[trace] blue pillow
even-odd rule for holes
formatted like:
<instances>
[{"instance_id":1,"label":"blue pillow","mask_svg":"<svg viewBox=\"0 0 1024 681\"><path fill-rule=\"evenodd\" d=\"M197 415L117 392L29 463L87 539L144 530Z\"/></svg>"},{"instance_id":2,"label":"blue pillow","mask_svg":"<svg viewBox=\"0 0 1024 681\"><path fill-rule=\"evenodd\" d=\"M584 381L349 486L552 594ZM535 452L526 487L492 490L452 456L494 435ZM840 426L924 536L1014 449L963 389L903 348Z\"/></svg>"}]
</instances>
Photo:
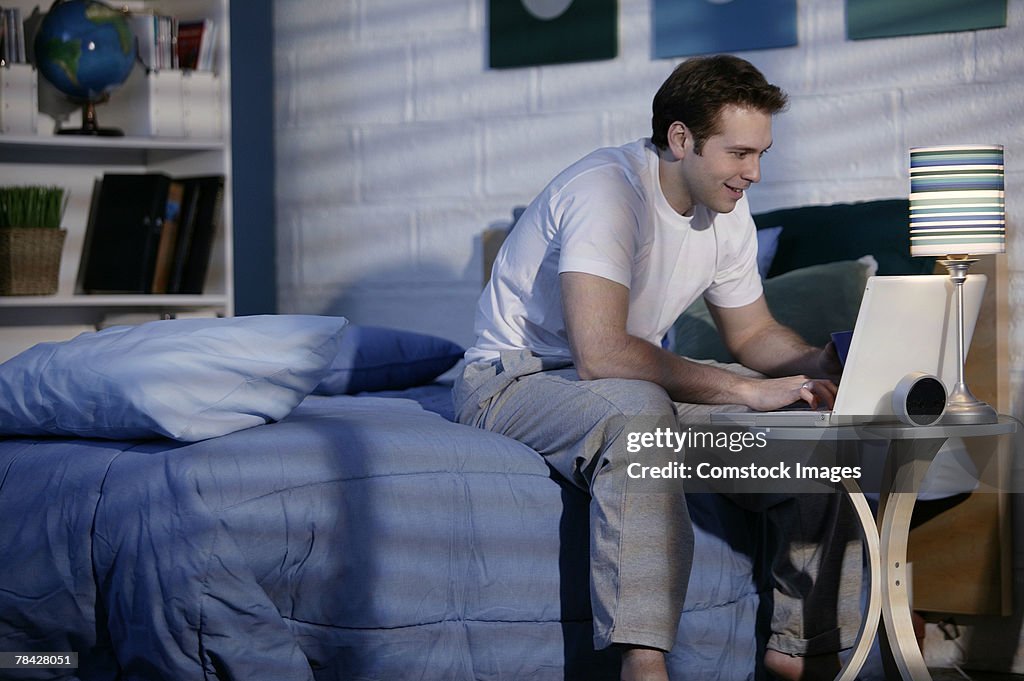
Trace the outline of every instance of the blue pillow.
<instances>
[{"instance_id":1,"label":"blue pillow","mask_svg":"<svg viewBox=\"0 0 1024 681\"><path fill-rule=\"evenodd\" d=\"M369 391L400 390L429 383L456 364L463 357L464 349L451 341L430 335L381 327L351 325L347 331L328 374L314 392L323 395L350 394Z\"/></svg>"},{"instance_id":2,"label":"blue pillow","mask_svg":"<svg viewBox=\"0 0 1024 681\"><path fill-rule=\"evenodd\" d=\"M183 441L198 441L284 418L322 380L339 349L346 318L296 315L268 315L222 319L190 319L157 321L135 326L114 326L99 332L82 334L68 341L38 344L0 365L0 434L55 435L120 439L142 439L162 436Z\"/></svg>"},{"instance_id":3,"label":"blue pillow","mask_svg":"<svg viewBox=\"0 0 1024 681\"><path fill-rule=\"evenodd\" d=\"M756 231L757 243L757 266L760 277L763 279L767 278L772 263L778 249L779 239L783 226L776 226L774 227L761 228Z\"/></svg>"}]
</instances>

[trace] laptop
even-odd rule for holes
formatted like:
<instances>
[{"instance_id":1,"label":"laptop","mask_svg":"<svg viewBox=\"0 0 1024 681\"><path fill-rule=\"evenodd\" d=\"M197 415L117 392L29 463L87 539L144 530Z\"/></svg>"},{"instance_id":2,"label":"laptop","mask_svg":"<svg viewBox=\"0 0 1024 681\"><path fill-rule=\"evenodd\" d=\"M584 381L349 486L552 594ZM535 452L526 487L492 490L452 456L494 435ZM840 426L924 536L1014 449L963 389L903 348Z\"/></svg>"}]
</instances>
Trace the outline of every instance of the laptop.
<instances>
[{"instance_id":1,"label":"laptop","mask_svg":"<svg viewBox=\"0 0 1024 681\"><path fill-rule=\"evenodd\" d=\"M909 373L920 371L939 377L949 393L956 383L959 363L957 348L956 301L953 284L947 275L915 275L911 276L874 276L869 278L864 292L834 406L831 411L812 410L808 407L769 412L725 412L711 414L712 424L765 427L802 426L829 426L899 421L892 408L892 394L899 381ZM964 284L964 344L969 349L987 280L983 274L969 275Z\"/></svg>"}]
</instances>

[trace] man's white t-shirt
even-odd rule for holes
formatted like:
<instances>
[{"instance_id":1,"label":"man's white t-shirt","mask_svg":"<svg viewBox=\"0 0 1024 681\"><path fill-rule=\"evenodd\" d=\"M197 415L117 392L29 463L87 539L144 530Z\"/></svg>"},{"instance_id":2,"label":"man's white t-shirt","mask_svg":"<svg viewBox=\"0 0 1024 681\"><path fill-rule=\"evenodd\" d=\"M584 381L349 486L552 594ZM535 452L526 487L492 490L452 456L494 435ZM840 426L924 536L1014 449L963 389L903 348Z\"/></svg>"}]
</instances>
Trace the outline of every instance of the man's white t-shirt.
<instances>
[{"instance_id":1,"label":"man's white t-shirt","mask_svg":"<svg viewBox=\"0 0 1024 681\"><path fill-rule=\"evenodd\" d=\"M475 318L476 344L465 353L467 362L495 360L501 351L527 349L540 356L571 357L563 315L559 273L578 272L596 275L624 285L629 289L627 332L657 345L681 313L702 294L710 303L723 307L738 307L755 301L763 292L756 264L757 239L745 195L730 214L717 214L698 204L690 218L678 214L669 204L660 187L658 151L648 138L621 146L596 150L560 173L527 208L510 233L497 256L490 281L481 297Z\"/></svg>"}]
</instances>

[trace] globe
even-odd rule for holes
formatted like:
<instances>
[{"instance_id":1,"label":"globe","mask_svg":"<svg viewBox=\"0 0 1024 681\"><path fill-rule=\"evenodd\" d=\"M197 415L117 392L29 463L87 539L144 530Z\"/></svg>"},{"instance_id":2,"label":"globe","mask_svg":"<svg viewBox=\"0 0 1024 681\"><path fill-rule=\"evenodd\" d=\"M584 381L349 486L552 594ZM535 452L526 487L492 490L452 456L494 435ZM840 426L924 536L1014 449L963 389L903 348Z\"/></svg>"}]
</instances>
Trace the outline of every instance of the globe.
<instances>
[{"instance_id":1,"label":"globe","mask_svg":"<svg viewBox=\"0 0 1024 681\"><path fill-rule=\"evenodd\" d=\"M97 0L67 0L52 7L41 23L34 43L37 67L42 76L63 94L86 105L82 133L103 134L95 125L95 111L92 105L105 99L128 78L136 60L136 42L129 24L121 12ZM118 134L116 130L106 134Z\"/></svg>"}]
</instances>

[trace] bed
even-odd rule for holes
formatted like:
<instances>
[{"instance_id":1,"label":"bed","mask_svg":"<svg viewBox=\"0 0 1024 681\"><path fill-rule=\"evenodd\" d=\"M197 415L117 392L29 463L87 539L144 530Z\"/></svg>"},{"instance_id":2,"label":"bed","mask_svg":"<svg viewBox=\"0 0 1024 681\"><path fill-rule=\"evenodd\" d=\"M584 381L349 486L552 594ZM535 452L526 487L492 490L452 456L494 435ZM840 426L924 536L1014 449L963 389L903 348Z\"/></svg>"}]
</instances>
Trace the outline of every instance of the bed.
<instances>
[{"instance_id":1,"label":"bed","mask_svg":"<svg viewBox=\"0 0 1024 681\"><path fill-rule=\"evenodd\" d=\"M592 650L587 571L587 498L553 474L537 454L511 439L451 422L450 385L436 379L457 362L462 349L445 340L397 330L354 326L341 317L278 315L218 320L176 320L103 330L65 343L38 345L0 367L0 625L0 652L77 652L77 668L3 669L3 679L156 679L519 680L618 679L616 653ZM695 559L675 649L669 659L673 679L756 679L770 603L761 518L711 494L692 494L689 507L695 526ZM676 324L676 350L694 356L703 322L698 304ZM775 258L789 257L782 224L775 241ZM860 263L841 276L861 276L870 263Z\"/></svg>"}]
</instances>

